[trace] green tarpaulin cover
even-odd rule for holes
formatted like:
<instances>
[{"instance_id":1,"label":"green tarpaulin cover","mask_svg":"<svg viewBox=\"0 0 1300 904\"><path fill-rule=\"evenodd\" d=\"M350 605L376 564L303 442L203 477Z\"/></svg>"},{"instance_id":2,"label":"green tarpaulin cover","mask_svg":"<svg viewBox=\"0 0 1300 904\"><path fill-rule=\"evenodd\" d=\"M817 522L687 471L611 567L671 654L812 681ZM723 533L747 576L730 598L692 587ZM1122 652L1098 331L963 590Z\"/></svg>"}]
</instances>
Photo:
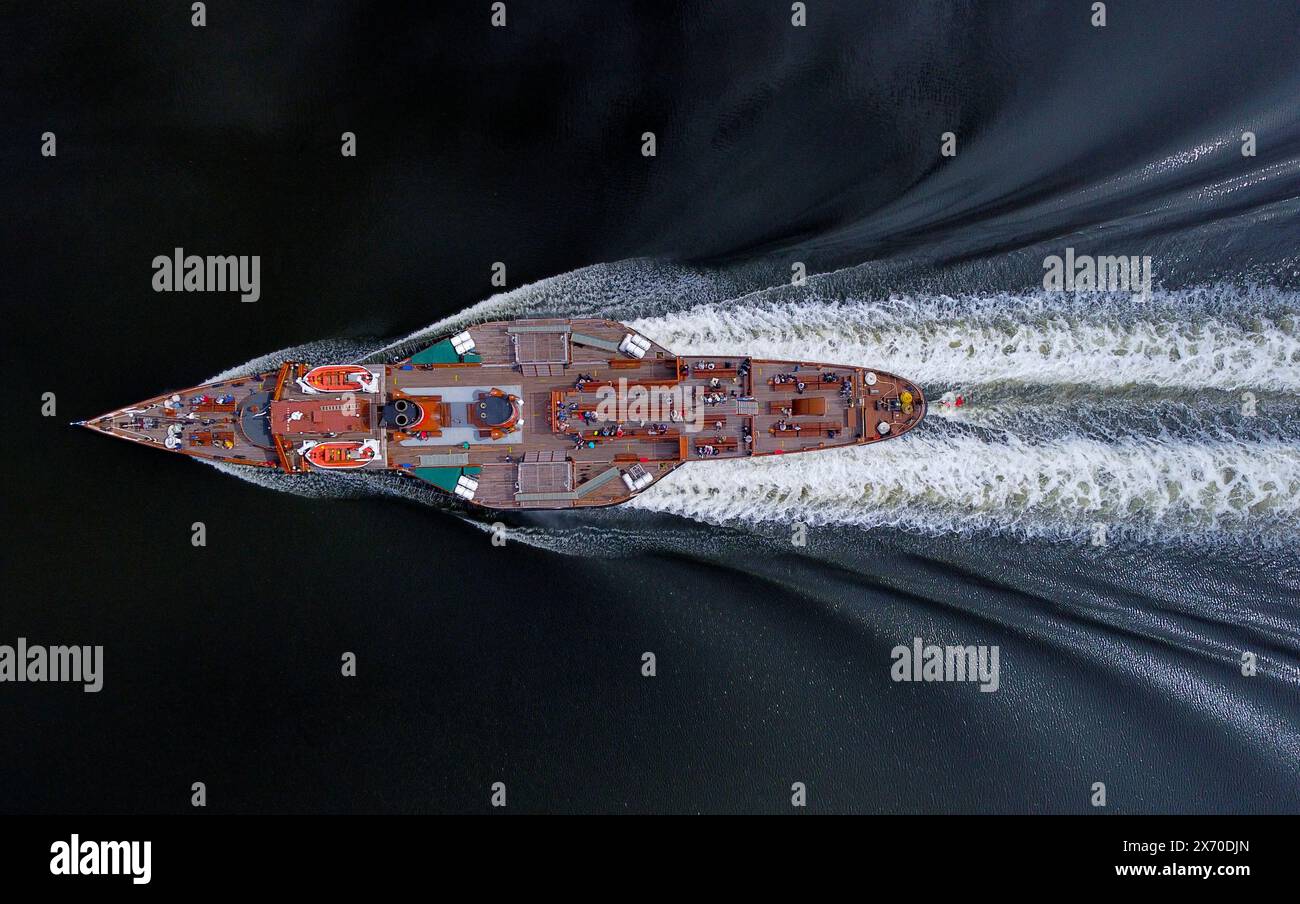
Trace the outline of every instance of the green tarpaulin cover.
<instances>
[{"instance_id":1,"label":"green tarpaulin cover","mask_svg":"<svg viewBox=\"0 0 1300 904\"><path fill-rule=\"evenodd\" d=\"M464 474L475 478L481 471L481 467L430 467L412 469L412 473L421 479L448 492L454 492L459 477Z\"/></svg>"},{"instance_id":2,"label":"green tarpaulin cover","mask_svg":"<svg viewBox=\"0 0 1300 904\"><path fill-rule=\"evenodd\" d=\"M411 362L417 364L458 363L462 362L462 356L457 354L450 340L446 339L428 348L411 357ZM481 362L481 356L472 352L463 356L463 362L474 363Z\"/></svg>"}]
</instances>

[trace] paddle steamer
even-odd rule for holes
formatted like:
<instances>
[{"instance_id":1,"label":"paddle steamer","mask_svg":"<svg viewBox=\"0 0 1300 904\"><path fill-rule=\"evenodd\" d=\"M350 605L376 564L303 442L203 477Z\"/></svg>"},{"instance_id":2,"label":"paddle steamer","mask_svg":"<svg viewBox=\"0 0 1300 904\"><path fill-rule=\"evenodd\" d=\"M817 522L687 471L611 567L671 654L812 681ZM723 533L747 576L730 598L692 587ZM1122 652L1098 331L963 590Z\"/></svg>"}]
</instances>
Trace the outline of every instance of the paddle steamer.
<instances>
[{"instance_id":1,"label":"paddle steamer","mask_svg":"<svg viewBox=\"0 0 1300 904\"><path fill-rule=\"evenodd\" d=\"M547 319L484 323L438 341L408 358L383 364L313 364L289 361L277 368L161 395L81 423L93 430L181 455L292 474L393 471L489 509L565 509L612 505L628 500L683 464L702 461L804 453L896 439L923 419L927 404L917 384L881 370L809 361L765 360L739 355L679 356L622 324L606 320Z\"/></svg>"}]
</instances>

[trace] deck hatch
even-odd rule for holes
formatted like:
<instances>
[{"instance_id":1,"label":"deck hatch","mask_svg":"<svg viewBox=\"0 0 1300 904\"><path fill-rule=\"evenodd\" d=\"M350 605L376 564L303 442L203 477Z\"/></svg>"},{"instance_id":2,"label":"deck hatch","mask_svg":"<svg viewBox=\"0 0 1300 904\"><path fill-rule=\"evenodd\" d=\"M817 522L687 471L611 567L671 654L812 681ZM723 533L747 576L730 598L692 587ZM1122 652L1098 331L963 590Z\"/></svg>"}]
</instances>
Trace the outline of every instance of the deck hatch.
<instances>
[{"instance_id":1,"label":"deck hatch","mask_svg":"<svg viewBox=\"0 0 1300 904\"><path fill-rule=\"evenodd\" d=\"M554 331L540 332L531 331L512 334L511 338L514 347L516 362L521 365L561 365L569 363L570 359L569 337L567 332Z\"/></svg>"},{"instance_id":2,"label":"deck hatch","mask_svg":"<svg viewBox=\"0 0 1300 904\"><path fill-rule=\"evenodd\" d=\"M520 493L525 495L543 493L563 493L572 490L572 465L567 460L558 462L523 462L518 465L517 478Z\"/></svg>"}]
</instances>

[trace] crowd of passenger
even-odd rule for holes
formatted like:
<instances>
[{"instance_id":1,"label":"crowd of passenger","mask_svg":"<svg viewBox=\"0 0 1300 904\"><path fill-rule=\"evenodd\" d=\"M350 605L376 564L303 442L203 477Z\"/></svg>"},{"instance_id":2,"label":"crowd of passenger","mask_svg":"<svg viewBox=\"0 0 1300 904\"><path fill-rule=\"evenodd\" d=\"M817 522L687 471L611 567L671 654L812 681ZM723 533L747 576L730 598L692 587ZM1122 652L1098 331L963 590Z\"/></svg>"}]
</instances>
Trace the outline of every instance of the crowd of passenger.
<instances>
[{"instance_id":1,"label":"crowd of passenger","mask_svg":"<svg viewBox=\"0 0 1300 904\"><path fill-rule=\"evenodd\" d=\"M852 377L847 374L842 375L831 372L824 372L816 376L822 384L840 384L840 396L847 398L852 392ZM772 383L777 386L794 385L797 393L803 394L807 387L805 380L798 372L797 366L795 372L777 374L772 379Z\"/></svg>"}]
</instances>

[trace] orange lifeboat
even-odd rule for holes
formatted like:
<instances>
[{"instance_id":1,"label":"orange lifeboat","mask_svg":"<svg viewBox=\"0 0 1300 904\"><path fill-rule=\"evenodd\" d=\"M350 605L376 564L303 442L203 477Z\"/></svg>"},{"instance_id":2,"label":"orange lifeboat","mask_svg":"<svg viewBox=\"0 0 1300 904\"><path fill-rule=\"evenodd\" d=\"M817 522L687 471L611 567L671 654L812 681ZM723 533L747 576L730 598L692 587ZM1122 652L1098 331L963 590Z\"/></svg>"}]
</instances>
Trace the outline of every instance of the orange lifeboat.
<instances>
[{"instance_id":1,"label":"orange lifeboat","mask_svg":"<svg viewBox=\"0 0 1300 904\"><path fill-rule=\"evenodd\" d=\"M376 459L379 453L378 441L372 439L361 442L304 442L298 450L305 460L316 467L330 470L341 469L353 469L363 467Z\"/></svg>"},{"instance_id":2,"label":"orange lifeboat","mask_svg":"<svg viewBox=\"0 0 1300 904\"><path fill-rule=\"evenodd\" d=\"M316 393L361 392L375 393L379 391L379 381L377 375L361 365L324 365L312 369L296 381L305 392Z\"/></svg>"}]
</instances>

